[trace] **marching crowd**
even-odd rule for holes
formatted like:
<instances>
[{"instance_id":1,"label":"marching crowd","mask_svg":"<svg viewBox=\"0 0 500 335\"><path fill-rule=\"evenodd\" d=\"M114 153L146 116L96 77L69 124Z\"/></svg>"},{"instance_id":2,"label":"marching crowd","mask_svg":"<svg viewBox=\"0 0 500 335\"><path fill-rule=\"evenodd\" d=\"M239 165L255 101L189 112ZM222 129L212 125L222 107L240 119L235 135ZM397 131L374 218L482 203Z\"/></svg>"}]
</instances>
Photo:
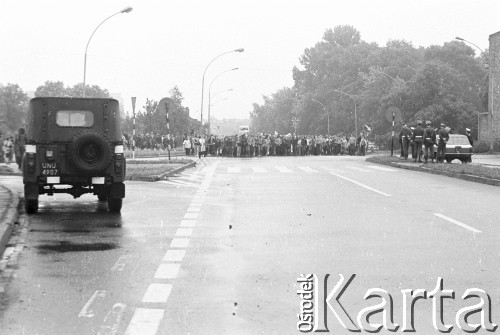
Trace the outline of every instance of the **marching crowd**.
<instances>
[{"instance_id":1,"label":"marching crowd","mask_svg":"<svg viewBox=\"0 0 500 335\"><path fill-rule=\"evenodd\" d=\"M214 135L206 136L189 136L185 134L182 145L187 155L205 156L209 154L214 156L233 157L278 156L341 155L365 155L367 150L368 142L364 133L360 133L357 139L353 134L349 135L317 136L298 136L290 134L282 135L277 133L273 134L261 134L255 135L247 134L219 137Z\"/></svg>"}]
</instances>

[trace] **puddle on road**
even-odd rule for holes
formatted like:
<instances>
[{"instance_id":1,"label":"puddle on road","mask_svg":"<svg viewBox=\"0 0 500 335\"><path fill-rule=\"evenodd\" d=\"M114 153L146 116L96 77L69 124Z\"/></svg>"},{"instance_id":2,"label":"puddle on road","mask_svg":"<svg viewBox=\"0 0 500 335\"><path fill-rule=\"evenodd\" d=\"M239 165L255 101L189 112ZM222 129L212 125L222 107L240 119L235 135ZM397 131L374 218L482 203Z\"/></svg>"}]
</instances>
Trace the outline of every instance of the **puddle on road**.
<instances>
[{"instance_id":1,"label":"puddle on road","mask_svg":"<svg viewBox=\"0 0 500 335\"><path fill-rule=\"evenodd\" d=\"M103 251L116 249L120 246L114 243L75 243L67 241L62 241L57 244L48 244L36 246L40 253L59 252L57 253L74 252L82 252L99 251Z\"/></svg>"}]
</instances>

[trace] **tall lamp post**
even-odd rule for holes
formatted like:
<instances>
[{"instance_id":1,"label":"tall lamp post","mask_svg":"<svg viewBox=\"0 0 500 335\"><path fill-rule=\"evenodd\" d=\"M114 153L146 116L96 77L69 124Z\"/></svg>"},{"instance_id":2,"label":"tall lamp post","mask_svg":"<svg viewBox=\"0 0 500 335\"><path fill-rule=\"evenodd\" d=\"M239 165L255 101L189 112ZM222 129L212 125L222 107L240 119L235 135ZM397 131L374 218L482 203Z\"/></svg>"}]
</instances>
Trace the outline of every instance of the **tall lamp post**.
<instances>
[{"instance_id":1,"label":"tall lamp post","mask_svg":"<svg viewBox=\"0 0 500 335\"><path fill-rule=\"evenodd\" d=\"M204 80L206 72L209 66L218 58L226 54L234 52L242 52L245 50L242 48L238 48L240 49L237 49L225 52L221 54L220 54L211 60L206 67L203 73L202 79L201 96L200 120L201 124L203 124L203 120L204 92Z\"/></svg>"},{"instance_id":2,"label":"tall lamp post","mask_svg":"<svg viewBox=\"0 0 500 335\"><path fill-rule=\"evenodd\" d=\"M489 71L489 93L488 95L492 97L489 100L489 113L479 113L481 114L489 114L493 117L493 106L494 102L493 95L493 82L494 84L493 72L490 65L490 60L491 62L489 55L486 54L486 52L474 43L466 40L460 37L456 37L454 38L463 42L468 43L474 46L482 52L485 56L487 60L487 62L486 66L488 67ZM479 125L479 114L478 115L478 141L480 136ZM492 126L492 122L489 122L491 129L489 130L491 135L492 131L493 124ZM493 141L491 141L490 144L490 149L493 150Z\"/></svg>"},{"instance_id":3,"label":"tall lamp post","mask_svg":"<svg viewBox=\"0 0 500 335\"><path fill-rule=\"evenodd\" d=\"M129 6L118 12L117 12L103 20L94 30L91 35L88 41L85 49L84 62L84 71L83 86L83 90L82 97L85 97L86 83L86 71L87 55L87 51L91 40L93 36L99 27L105 22L114 16L123 13L127 13L132 12L133 8Z\"/></svg>"},{"instance_id":4,"label":"tall lamp post","mask_svg":"<svg viewBox=\"0 0 500 335\"><path fill-rule=\"evenodd\" d=\"M312 101L317 103L321 105L323 108L326 113L327 111L328 117L328 136L330 136L330 114L328 110L324 104L314 99L311 99Z\"/></svg>"},{"instance_id":5,"label":"tall lamp post","mask_svg":"<svg viewBox=\"0 0 500 335\"><path fill-rule=\"evenodd\" d=\"M334 91L345 95L352 99L354 103L354 114L355 128L355 132L356 136L358 135L357 118L357 107L355 98L352 95L342 91L333 89L335 90Z\"/></svg>"},{"instance_id":6,"label":"tall lamp post","mask_svg":"<svg viewBox=\"0 0 500 335\"><path fill-rule=\"evenodd\" d=\"M236 70L238 70L238 68L233 68L224 71L215 76L211 82L209 88L209 96L208 115L208 135L210 135L210 113L211 107L210 109L211 97L211 89L212 85L217 78L221 75L228 72Z\"/></svg>"}]
</instances>

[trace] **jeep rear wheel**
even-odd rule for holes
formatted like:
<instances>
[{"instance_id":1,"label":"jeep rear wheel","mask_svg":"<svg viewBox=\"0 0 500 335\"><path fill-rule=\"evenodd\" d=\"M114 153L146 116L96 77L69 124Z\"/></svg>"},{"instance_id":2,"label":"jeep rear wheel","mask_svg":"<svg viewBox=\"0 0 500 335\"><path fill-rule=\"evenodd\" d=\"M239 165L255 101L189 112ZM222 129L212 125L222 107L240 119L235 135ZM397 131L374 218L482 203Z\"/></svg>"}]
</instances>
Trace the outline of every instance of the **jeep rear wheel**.
<instances>
[{"instance_id":1,"label":"jeep rear wheel","mask_svg":"<svg viewBox=\"0 0 500 335\"><path fill-rule=\"evenodd\" d=\"M25 210L27 214L33 214L38 212L38 199L28 199L26 200L25 201Z\"/></svg>"},{"instance_id":2,"label":"jeep rear wheel","mask_svg":"<svg viewBox=\"0 0 500 335\"><path fill-rule=\"evenodd\" d=\"M101 134L91 131L81 133L74 138L73 141L71 153L71 159L76 169L85 175L98 175L105 171L111 160L111 147Z\"/></svg>"},{"instance_id":3,"label":"jeep rear wheel","mask_svg":"<svg viewBox=\"0 0 500 335\"><path fill-rule=\"evenodd\" d=\"M121 211L123 199L121 198L114 198L108 197L108 208L110 212L119 212Z\"/></svg>"}]
</instances>

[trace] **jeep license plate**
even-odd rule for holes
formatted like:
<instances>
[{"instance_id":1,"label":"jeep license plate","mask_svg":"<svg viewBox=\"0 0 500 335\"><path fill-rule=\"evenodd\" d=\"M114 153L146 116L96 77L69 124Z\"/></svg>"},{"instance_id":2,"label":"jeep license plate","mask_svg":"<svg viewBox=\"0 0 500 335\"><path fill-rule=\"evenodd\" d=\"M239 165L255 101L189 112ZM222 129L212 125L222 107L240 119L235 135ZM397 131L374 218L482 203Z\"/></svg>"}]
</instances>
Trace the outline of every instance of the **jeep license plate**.
<instances>
[{"instance_id":1,"label":"jeep license plate","mask_svg":"<svg viewBox=\"0 0 500 335\"><path fill-rule=\"evenodd\" d=\"M47 176L54 176L58 175L59 169L58 171L57 163L53 162L42 162L42 175Z\"/></svg>"}]
</instances>

